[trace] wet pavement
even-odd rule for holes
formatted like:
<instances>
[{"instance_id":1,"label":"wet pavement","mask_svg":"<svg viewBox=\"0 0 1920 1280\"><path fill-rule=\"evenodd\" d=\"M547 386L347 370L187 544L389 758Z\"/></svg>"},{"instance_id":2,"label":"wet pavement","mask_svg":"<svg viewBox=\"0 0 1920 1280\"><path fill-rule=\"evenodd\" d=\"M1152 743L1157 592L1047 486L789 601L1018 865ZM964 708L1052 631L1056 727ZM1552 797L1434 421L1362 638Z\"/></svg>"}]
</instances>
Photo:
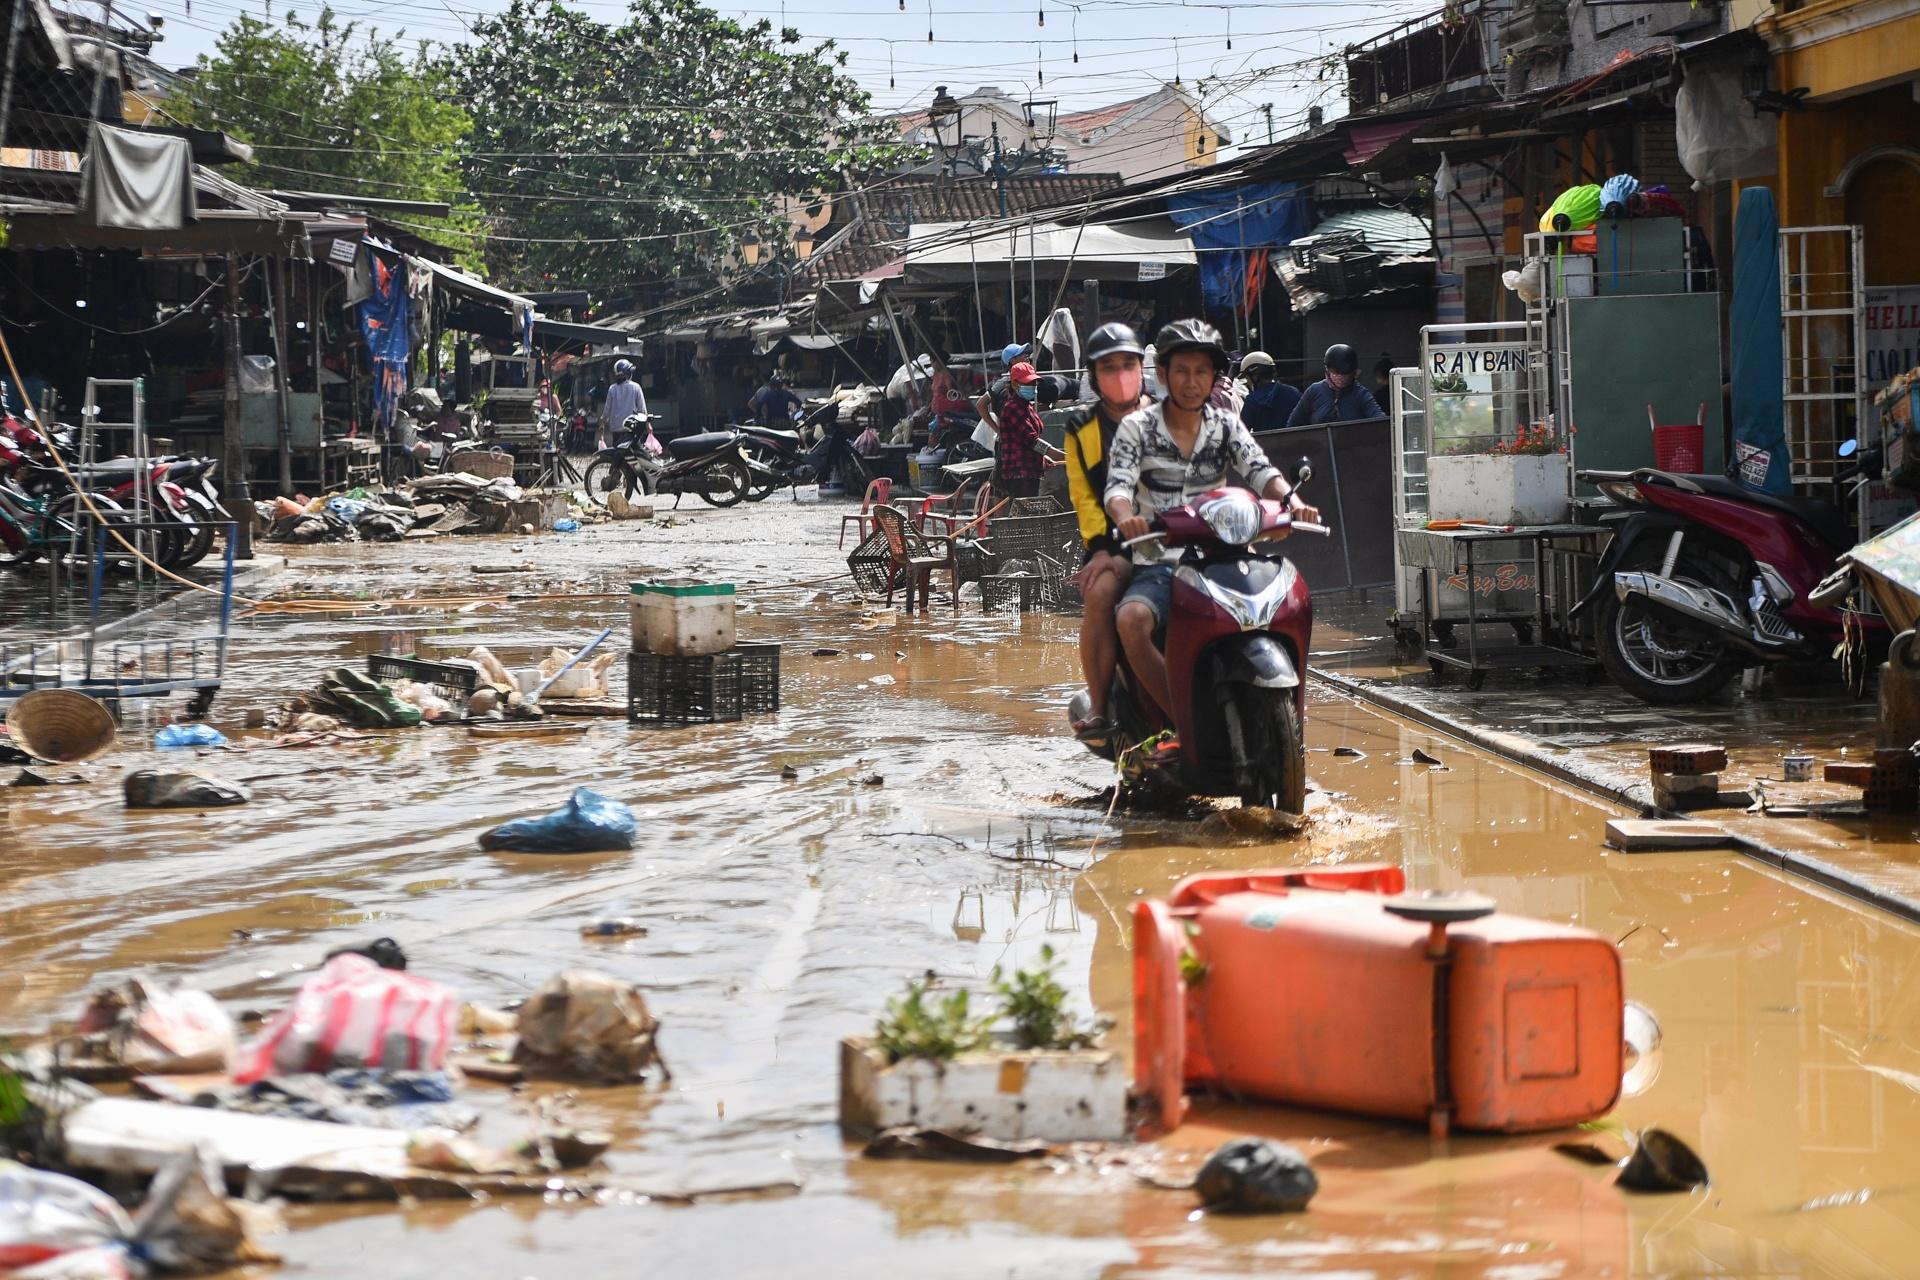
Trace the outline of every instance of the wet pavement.
<instances>
[{"instance_id":1,"label":"wet pavement","mask_svg":"<svg viewBox=\"0 0 1920 1280\"><path fill-rule=\"evenodd\" d=\"M664 1275L1134 1276L1288 1272L1360 1276L1905 1275L1920 1249L1920 1194L1909 1155L1920 1133L1920 929L1730 853L1617 855L1600 844L1614 806L1316 686L1309 714L1310 773L1329 795L1297 838L1225 844L1185 816L1108 815L1094 800L1111 771L1068 739L1059 709L1076 678L1072 619L935 608L923 618L874 619L837 574L840 508L773 502L754 510L684 513L680 526L604 525L571 535L301 549L277 589L338 599L515 594L562 597L339 615L257 614L236 622L235 679L212 716L239 746L195 763L255 789L253 805L217 815L124 812L115 781L165 754L128 749L98 772L105 786L0 792L0 1031L26 1033L69 1011L88 982L138 970L213 987L237 1006L276 1007L327 948L388 934L402 941L418 970L490 1004L524 996L559 967L594 967L641 984L662 1024L672 1086L579 1091L573 1118L618 1135L608 1167L627 1185L669 1191L800 1180L800 1191L672 1207L631 1197L293 1208L284 1274L402 1277ZM861 1160L836 1128L836 1039L868 1028L884 997L924 969L970 985L1051 945L1125 1048L1130 1004L1129 904L1198 870L1382 858L1401 863L1415 887L1471 886L1515 912L1578 923L1621 941L1629 994L1655 1010L1665 1034L1659 1076L1612 1117L1630 1129L1657 1122L1696 1145L1716 1179L1709 1192L1633 1198L1550 1147L1568 1134L1431 1141L1419 1130L1319 1112L1208 1103L1157 1152L1163 1176L1177 1176L1223 1136L1264 1132L1299 1143L1317 1164L1323 1188L1309 1213L1284 1219L1193 1217L1192 1200L1093 1157L1004 1169ZM658 732L601 719L577 737L516 742L433 728L326 746L274 750L236 726L365 653L486 643L510 663L624 624L627 581L664 569L720 574L742 585L742 636L784 642L784 710L737 724ZM548 811L581 783L632 803L643 829L631 854L555 856L481 853L474 837L502 819ZM648 937L583 941L579 926L603 913L639 917ZM497 1122L529 1102L478 1084L468 1092ZM159 719L134 713L126 737L144 741ZM1442 765L1405 763L1418 745Z\"/></svg>"},{"instance_id":2,"label":"wet pavement","mask_svg":"<svg viewBox=\"0 0 1920 1280\"><path fill-rule=\"evenodd\" d=\"M1759 689L1744 692L1738 680L1709 702L1679 708L1646 705L1605 680L1565 673L1495 673L1479 691L1454 680L1437 683L1424 660L1415 661L1397 647L1385 623L1392 606L1391 591L1318 601L1314 667L1391 709L1428 716L1500 743L1509 754L1578 776L1594 789L1644 809L1654 804L1646 757L1649 746L1694 742L1723 745L1730 756L1721 790L1764 799L1772 812L1749 814L1747 801L1725 808L1694 811L1687 816L1718 823L1748 842L1757 856L1798 864L1825 883L1847 882L1855 893L1920 917L1920 814L1863 812L1859 789L1821 781L1822 763L1872 760L1878 703L1875 688L1856 698L1839 681L1838 666L1771 669ZM1814 782L1786 782L1781 759L1790 753L1815 757Z\"/></svg>"}]
</instances>

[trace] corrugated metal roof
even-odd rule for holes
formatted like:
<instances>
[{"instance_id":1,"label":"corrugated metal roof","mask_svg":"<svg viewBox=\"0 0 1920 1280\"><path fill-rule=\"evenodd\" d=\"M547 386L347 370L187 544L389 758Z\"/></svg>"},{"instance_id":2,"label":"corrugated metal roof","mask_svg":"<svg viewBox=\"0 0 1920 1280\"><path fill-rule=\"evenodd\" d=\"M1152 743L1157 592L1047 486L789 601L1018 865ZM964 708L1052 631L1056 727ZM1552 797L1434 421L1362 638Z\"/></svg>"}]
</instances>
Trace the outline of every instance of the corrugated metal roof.
<instances>
[{"instance_id":1,"label":"corrugated metal roof","mask_svg":"<svg viewBox=\"0 0 1920 1280\"><path fill-rule=\"evenodd\" d=\"M1434 251L1430 224L1424 219L1398 208L1370 208L1344 211L1331 214L1321 220L1308 235L1292 242L1296 245L1324 236L1340 234L1356 234L1363 238L1369 248L1381 254L1386 261L1430 258Z\"/></svg>"}]
</instances>

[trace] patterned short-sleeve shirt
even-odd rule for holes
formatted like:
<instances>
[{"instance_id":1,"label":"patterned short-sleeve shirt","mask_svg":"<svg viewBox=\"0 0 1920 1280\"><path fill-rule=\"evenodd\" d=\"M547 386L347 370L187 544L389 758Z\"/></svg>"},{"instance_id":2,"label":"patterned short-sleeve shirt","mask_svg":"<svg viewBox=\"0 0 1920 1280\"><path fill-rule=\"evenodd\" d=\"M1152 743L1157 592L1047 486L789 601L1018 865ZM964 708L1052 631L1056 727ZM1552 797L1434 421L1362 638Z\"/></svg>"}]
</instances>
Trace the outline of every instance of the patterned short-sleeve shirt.
<instances>
[{"instance_id":1,"label":"patterned short-sleeve shirt","mask_svg":"<svg viewBox=\"0 0 1920 1280\"><path fill-rule=\"evenodd\" d=\"M1203 410L1202 423L1191 455L1183 455L1167 430L1162 404L1154 404L1126 416L1116 431L1109 458L1104 502L1123 495L1129 498L1138 514L1149 519L1165 510L1178 507L1227 482L1230 471L1258 493L1279 473L1236 415L1210 405Z\"/></svg>"}]
</instances>

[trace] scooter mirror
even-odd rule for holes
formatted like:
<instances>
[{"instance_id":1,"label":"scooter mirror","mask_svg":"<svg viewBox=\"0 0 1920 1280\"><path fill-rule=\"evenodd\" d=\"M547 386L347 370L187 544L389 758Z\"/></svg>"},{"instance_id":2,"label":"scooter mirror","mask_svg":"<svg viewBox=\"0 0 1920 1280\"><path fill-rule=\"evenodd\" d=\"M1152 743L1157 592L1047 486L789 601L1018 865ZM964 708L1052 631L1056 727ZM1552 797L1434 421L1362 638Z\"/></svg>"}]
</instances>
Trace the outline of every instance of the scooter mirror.
<instances>
[{"instance_id":1,"label":"scooter mirror","mask_svg":"<svg viewBox=\"0 0 1920 1280\"><path fill-rule=\"evenodd\" d=\"M1294 471L1292 478L1293 487L1297 487L1306 483L1312 478L1313 472L1310 462L1303 456Z\"/></svg>"},{"instance_id":2,"label":"scooter mirror","mask_svg":"<svg viewBox=\"0 0 1920 1280\"><path fill-rule=\"evenodd\" d=\"M1844 460L1853 458L1859 451L1859 441L1855 439L1849 439L1840 445L1838 451L1839 458Z\"/></svg>"}]
</instances>

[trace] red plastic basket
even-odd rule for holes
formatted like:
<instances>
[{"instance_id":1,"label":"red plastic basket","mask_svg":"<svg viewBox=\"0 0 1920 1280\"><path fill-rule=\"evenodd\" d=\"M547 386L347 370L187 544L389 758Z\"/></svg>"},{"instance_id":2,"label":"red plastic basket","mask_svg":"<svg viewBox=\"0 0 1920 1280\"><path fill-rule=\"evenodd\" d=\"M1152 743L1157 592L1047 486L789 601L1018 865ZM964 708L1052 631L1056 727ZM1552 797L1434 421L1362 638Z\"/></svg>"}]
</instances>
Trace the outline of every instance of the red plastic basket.
<instances>
[{"instance_id":1,"label":"red plastic basket","mask_svg":"<svg viewBox=\"0 0 1920 1280\"><path fill-rule=\"evenodd\" d=\"M1698 473L1704 469L1704 429L1707 404L1703 401L1699 405L1696 422L1689 424L1663 425L1657 423L1653 405L1647 405L1649 425L1652 434L1656 468L1665 472Z\"/></svg>"},{"instance_id":2,"label":"red plastic basket","mask_svg":"<svg viewBox=\"0 0 1920 1280\"><path fill-rule=\"evenodd\" d=\"M1660 471L1686 473L1699 473L1704 465L1704 430L1698 424L1657 425L1653 429L1655 465Z\"/></svg>"}]
</instances>

